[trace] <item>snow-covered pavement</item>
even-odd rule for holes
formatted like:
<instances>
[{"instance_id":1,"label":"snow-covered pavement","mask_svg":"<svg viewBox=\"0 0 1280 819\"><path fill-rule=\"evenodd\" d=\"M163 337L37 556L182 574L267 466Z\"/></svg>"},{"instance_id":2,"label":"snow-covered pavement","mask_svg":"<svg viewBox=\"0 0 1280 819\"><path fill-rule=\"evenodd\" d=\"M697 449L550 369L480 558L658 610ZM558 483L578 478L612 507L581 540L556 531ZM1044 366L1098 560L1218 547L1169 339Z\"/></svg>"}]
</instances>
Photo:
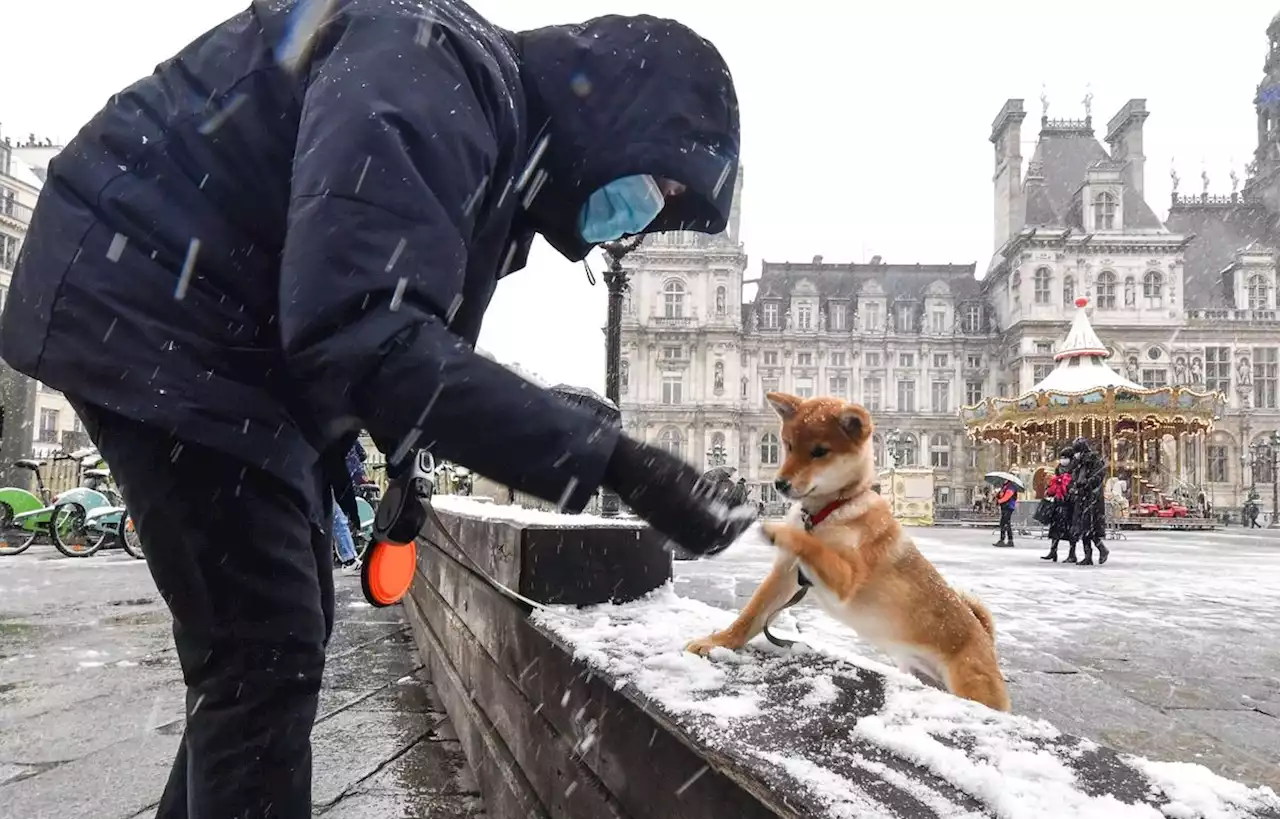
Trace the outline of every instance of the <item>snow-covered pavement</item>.
<instances>
[{"instance_id":1,"label":"snow-covered pavement","mask_svg":"<svg viewBox=\"0 0 1280 819\"><path fill-rule=\"evenodd\" d=\"M1231 780L1280 787L1280 532L1260 530L1211 533L1134 533L1111 544L1113 557L1105 567L1081 567L1040 561L1046 542L1023 537L1014 550L991 548L992 534L986 530L933 528L910 530L917 543L953 585L979 593L996 616L999 647L1016 714L1045 718L1064 731L1090 738L1123 751L1165 761L1197 762ZM772 560L767 547L748 544L733 548L714 560L677 563L677 593L735 611L746 601ZM777 631L795 630L827 645L840 645L875 660L888 661L807 601L779 618Z\"/></svg>"}]
</instances>

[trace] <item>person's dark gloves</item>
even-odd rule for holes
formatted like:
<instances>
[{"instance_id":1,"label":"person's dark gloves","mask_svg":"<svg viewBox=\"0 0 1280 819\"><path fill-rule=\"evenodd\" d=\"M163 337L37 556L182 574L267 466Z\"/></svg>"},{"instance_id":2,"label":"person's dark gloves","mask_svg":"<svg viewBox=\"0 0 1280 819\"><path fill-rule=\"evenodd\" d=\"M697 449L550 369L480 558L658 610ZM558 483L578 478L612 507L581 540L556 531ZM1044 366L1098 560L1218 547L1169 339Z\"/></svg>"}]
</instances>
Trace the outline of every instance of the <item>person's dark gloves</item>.
<instances>
[{"instance_id":1,"label":"person's dark gloves","mask_svg":"<svg viewBox=\"0 0 1280 819\"><path fill-rule=\"evenodd\" d=\"M623 435L619 439L606 469L604 483L618 494L623 502L658 531L689 552L704 556L715 554L727 547L749 527L756 517L756 509L750 504L733 504L730 485L721 486L705 480L693 467L662 449L646 445Z\"/></svg>"}]
</instances>

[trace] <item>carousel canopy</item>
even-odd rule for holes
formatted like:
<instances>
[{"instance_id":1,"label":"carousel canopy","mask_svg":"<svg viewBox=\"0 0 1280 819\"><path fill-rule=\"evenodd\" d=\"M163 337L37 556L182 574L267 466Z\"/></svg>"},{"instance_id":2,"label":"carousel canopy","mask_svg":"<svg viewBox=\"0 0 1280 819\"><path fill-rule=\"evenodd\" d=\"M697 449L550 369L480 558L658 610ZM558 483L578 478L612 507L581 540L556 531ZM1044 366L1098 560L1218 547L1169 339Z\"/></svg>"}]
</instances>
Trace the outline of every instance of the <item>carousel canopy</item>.
<instances>
[{"instance_id":1,"label":"carousel canopy","mask_svg":"<svg viewBox=\"0 0 1280 819\"><path fill-rule=\"evenodd\" d=\"M1061 348L1055 356L1057 365L1052 372L1032 388L1031 393L1044 392L1080 393L1099 388L1115 387L1137 389L1141 387L1112 370L1105 360L1110 354L1095 332L1086 313L1087 299L1081 297L1075 301L1077 312Z\"/></svg>"},{"instance_id":2,"label":"carousel canopy","mask_svg":"<svg viewBox=\"0 0 1280 819\"><path fill-rule=\"evenodd\" d=\"M1076 301L1077 312L1060 350L1055 355L1057 366L1030 390L1015 398L989 397L975 405L961 408L960 415L970 436L980 440L1037 444L1043 447L1079 436L1115 440L1117 436L1156 440L1168 435L1208 432L1221 414L1226 399L1219 391L1203 392L1185 384L1145 388L1116 373L1106 362L1109 352L1098 337L1085 312L1089 300L1081 298Z\"/></svg>"}]
</instances>

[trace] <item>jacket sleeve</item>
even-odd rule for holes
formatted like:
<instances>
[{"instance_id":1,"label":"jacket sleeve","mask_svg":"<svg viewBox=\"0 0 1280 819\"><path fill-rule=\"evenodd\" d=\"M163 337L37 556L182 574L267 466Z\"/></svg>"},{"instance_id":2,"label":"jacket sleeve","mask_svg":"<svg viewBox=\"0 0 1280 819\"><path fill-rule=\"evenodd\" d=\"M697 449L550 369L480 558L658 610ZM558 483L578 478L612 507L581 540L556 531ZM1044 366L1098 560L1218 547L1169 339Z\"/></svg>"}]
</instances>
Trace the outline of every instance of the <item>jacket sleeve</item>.
<instances>
[{"instance_id":1,"label":"jacket sleeve","mask_svg":"<svg viewBox=\"0 0 1280 819\"><path fill-rule=\"evenodd\" d=\"M499 149L490 116L473 88L488 68L465 64L447 38L423 33L424 20L388 3L362 13L355 2L343 19L330 23L312 55L295 150L288 229L282 257L279 316L283 348L302 402L323 427L321 436L335 439L347 427L363 425L393 461L421 446L513 488L580 510L599 485L619 431L479 355L446 326L462 295L472 232L489 184Z\"/></svg>"}]
</instances>

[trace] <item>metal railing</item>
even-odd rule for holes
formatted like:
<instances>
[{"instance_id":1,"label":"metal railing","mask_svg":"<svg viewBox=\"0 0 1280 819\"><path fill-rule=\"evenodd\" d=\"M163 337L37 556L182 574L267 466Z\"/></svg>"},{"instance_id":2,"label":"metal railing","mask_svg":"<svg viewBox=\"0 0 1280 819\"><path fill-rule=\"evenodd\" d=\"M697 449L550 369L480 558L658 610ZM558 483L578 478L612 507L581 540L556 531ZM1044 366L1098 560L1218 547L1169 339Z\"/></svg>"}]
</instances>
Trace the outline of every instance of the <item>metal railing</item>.
<instances>
[{"instance_id":1,"label":"metal railing","mask_svg":"<svg viewBox=\"0 0 1280 819\"><path fill-rule=\"evenodd\" d=\"M32 207L18 202L14 200L5 198L7 199L0 199L0 216L7 217L24 225L29 224L34 210Z\"/></svg>"}]
</instances>

